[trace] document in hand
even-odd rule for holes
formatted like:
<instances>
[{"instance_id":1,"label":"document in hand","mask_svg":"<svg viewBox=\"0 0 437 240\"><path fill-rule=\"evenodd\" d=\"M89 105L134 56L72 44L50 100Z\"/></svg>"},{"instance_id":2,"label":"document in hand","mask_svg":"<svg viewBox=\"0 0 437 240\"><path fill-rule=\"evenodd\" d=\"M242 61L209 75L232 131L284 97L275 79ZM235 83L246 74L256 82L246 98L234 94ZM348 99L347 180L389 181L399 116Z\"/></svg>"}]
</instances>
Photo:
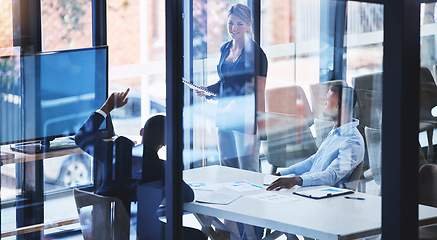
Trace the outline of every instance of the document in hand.
<instances>
[{"instance_id":1,"label":"document in hand","mask_svg":"<svg viewBox=\"0 0 437 240\"><path fill-rule=\"evenodd\" d=\"M354 193L354 191L348 189L344 189L333 187L324 186L319 188L307 190L298 190L293 193L297 195L298 195L315 199L319 199L331 197L348 194Z\"/></svg>"},{"instance_id":2,"label":"document in hand","mask_svg":"<svg viewBox=\"0 0 437 240\"><path fill-rule=\"evenodd\" d=\"M216 94L207 90L204 89L200 87L199 86L187 81L183 78L182 77L182 82L188 86L192 89L199 91L204 92L205 95L208 96L216 96Z\"/></svg>"}]
</instances>

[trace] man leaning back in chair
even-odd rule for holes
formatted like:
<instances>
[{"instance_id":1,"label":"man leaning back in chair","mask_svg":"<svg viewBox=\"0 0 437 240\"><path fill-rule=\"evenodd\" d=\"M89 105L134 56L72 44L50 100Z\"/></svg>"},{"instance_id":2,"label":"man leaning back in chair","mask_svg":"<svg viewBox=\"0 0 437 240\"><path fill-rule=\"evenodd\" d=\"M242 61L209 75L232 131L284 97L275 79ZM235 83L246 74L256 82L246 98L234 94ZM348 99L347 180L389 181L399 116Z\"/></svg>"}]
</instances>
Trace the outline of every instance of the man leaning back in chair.
<instances>
[{"instance_id":1,"label":"man leaning back in chair","mask_svg":"<svg viewBox=\"0 0 437 240\"><path fill-rule=\"evenodd\" d=\"M268 186L267 190L274 190L287 189L297 185L302 186L310 186L325 185L341 187L346 187L355 168L363 161L365 148L363 138L357 128L359 121L352 118L353 108L356 102L354 90L350 87L341 85L333 85L327 94L327 98L325 102L324 115L330 118L334 121L335 125L321 145L316 153L305 160L289 167L276 173L277 176L283 176L293 174L294 176L278 178Z\"/></svg>"}]
</instances>

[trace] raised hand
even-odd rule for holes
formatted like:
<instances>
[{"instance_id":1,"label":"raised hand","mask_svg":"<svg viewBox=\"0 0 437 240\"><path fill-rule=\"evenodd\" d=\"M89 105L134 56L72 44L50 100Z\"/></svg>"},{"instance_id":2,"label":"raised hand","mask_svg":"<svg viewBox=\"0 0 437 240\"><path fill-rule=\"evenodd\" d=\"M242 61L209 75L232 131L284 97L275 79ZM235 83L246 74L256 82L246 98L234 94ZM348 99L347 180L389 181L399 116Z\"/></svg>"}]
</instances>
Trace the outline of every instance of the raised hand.
<instances>
[{"instance_id":1,"label":"raised hand","mask_svg":"<svg viewBox=\"0 0 437 240\"><path fill-rule=\"evenodd\" d=\"M124 106L128 103L128 100L127 96L130 90L129 87L126 91L122 92L113 92L108 98L104 104L101 108L101 110L108 114L114 109L116 108L120 108Z\"/></svg>"}]
</instances>

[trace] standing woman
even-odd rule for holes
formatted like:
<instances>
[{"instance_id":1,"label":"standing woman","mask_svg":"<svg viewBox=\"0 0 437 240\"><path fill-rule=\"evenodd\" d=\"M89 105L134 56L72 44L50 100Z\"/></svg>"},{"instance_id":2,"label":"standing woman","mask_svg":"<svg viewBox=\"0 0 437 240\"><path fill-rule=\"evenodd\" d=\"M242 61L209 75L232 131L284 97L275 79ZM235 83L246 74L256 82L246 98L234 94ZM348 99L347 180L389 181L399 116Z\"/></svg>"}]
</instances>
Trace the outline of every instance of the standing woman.
<instances>
[{"instance_id":1,"label":"standing woman","mask_svg":"<svg viewBox=\"0 0 437 240\"><path fill-rule=\"evenodd\" d=\"M260 139L259 130L264 130L264 121L255 122L255 114L261 114L265 112L265 89L267 70L267 58L265 54L258 44L254 42L251 26L253 24L251 10L245 5L241 4L235 4L229 8L227 26L228 32L232 40L223 44L220 49L221 56L217 67L217 71L220 78L218 82L207 87L202 88L216 94L218 101L216 124L218 128L218 145L221 165L255 171L260 171L259 166L259 157ZM196 91L197 96L205 96L202 91Z\"/></svg>"}]
</instances>

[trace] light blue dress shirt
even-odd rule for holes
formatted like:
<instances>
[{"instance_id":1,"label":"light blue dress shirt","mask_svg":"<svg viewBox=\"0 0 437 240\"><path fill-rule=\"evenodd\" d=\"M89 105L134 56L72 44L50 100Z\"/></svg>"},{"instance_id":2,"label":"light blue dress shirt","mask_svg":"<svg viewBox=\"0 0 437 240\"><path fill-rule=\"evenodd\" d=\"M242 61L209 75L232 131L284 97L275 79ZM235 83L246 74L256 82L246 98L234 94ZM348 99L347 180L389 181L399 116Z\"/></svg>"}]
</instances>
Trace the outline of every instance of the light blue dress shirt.
<instances>
[{"instance_id":1,"label":"light blue dress shirt","mask_svg":"<svg viewBox=\"0 0 437 240\"><path fill-rule=\"evenodd\" d=\"M303 181L303 186L314 186L318 185L339 186L344 187L344 185L349 179L354 169L363 161L365 148L364 147L364 141L360 133L356 127L358 126L359 122L357 119L353 119L353 121L339 127L334 126L315 154L300 163L295 164L284 170L280 171L281 176L290 174L294 174L301 177Z\"/></svg>"}]
</instances>

